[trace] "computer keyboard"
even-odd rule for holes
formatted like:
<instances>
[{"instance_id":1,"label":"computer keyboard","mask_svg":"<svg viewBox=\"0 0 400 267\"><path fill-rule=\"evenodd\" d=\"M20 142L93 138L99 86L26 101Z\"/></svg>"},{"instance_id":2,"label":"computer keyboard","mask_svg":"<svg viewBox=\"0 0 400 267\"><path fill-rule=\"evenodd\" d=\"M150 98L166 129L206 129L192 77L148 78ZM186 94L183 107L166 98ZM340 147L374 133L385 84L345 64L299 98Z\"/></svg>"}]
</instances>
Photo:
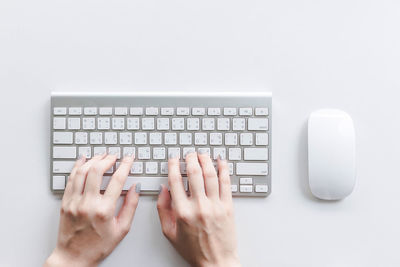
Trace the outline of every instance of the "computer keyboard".
<instances>
[{"instance_id":1,"label":"computer keyboard","mask_svg":"<svg viewBox=\"0 0 400 267\"><path fill-rule=\"evenodd\" d=\"M101 190L105 189L113 173L118 167L120 159L126 154L134 154L135 160L123 189L128 190L133 183L141 182L141 194L157 194L161 183L168 185L168 157L177 156L181 159L180 166L185 189L189 190L184 160L187 153L194 151L206 151L214 161L216 166L218 156L228 160L233 196L266 197L271 191L271 125L272 97L270 93L257 92L235 93L206 93L202 94L174 93L64 93L53 92L51 96L50 187L55 192L63 192L70 172L77 158L82 154L89 159L95 154L111 153L116 154L118 159L115 166L106 172L102 181Z\"/></svg>"}]
</instances>

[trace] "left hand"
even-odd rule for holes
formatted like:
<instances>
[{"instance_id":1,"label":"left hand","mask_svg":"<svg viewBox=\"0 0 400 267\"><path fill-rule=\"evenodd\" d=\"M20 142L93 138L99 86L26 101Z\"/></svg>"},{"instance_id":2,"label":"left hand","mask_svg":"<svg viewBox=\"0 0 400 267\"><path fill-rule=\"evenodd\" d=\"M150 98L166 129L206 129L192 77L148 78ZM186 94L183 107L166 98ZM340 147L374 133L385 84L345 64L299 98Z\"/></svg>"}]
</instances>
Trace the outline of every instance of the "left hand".
<instances>
[{"instance_id":1,"label":"left hand","mask_svg":"<svg viewBox=\"0 0 400 267\"><path fill-rule=\"evenodd\" d=\"M127 156L122 160L120 165L112 177L103 195L100 192L100 187L103 175L116 162L116 155L99 155L86 162L85 158L82 158L77 161L71 173L64 193L60 215L60 224L57 245L53 252L47 260L44 266L97 266L99 262L109 255L129 231L139 199L139 195L135 190L135 185L132 186L126 195L124 203L118 215L115 217L116 204L133 162L133 156Z\"/></svg>"}]
</instances>

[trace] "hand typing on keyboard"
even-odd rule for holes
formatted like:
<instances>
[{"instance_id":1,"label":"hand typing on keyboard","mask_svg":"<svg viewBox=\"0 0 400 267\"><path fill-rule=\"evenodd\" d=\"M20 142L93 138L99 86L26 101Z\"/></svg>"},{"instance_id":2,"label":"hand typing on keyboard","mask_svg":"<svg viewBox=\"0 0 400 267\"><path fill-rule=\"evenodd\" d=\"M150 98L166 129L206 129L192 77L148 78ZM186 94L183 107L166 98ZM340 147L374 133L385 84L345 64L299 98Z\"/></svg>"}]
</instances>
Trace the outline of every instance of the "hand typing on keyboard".
<instances>
[{"instance_id":1,"label":"hand typing on keyboard","mask_svg":"<svg viewBox=\"0 0 400 267\"><path fill-rule=\"evenodd\" d=\"M175 157L168 160L168 182L171 192L162 184L157 204L163 233L178 251L192 266L240 266L237 251L229 168L226 160L218 160L218 175L208 154L189 153L186 157L186 166L190 191L190 197L186 193L181 175L179 159ZM114 173L104 193L100 193L102 178L104 174L116 161L116 155L96 155L90 160L86 162L84 157L76 161L65 189L62 204L58 240L56 248L47 260L44 266L95 266L108 256L129 231L139 199L140 184L132 185L126 195L124 203L117 216L114 216L117 200L121 193L133 162L133 156L125 156Z\"/></svg>"},{"instance_id":2,"label":"hand typing on keyboard","mask_svg":"<svg viewBox=\"0 0 400 267\"><path fill-rule=\"evenodd\" d=\"M189 153L186 157L186 167L191 195L188 197L183 187L178 158L170 159L168 177L171 194L169 194L167 188L163 186L159 196L157 206L162 227L163 233L182 256L193 266L240 266L237 253L236 240L229 168L226 160L218 160L219 178L208 154Z\"/></svg>"},{"instance_id":3,"label":"hand typing on keyboard","mask_svg":"<svg viewBox=\"0 0 400 267\"><path fill-rule=\"evenodd\" d=\"M115 162L117 158L115 155L104 155L98 155L86 162L84 157L80 159L76 162L69 179L63 196L57 245L53 252L47 260L44 266L95 266L103 259L108 256L129 231L138 202L139 197L140 185L133 185L128 192L123 205L119 212L118 216L114 216L117 202L130 169L133 162L133 156L127 156L122 160L118 169L114 174L103 195L100 192L100 186L103 175Z\"/></svg>"}]
</instances>

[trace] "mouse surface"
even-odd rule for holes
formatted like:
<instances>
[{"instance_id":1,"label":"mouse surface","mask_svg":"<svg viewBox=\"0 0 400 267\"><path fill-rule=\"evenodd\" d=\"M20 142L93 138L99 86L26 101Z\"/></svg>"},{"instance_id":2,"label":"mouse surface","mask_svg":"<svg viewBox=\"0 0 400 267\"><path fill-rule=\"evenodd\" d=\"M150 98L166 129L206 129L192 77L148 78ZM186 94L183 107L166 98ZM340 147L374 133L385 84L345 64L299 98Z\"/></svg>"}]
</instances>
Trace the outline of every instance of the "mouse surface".
<instances>
[{"instance_id":1,"label":"mouse surface","mask_svg":"<svg viewBox=\"0 0 400 267\"><path fill-rule=\"evenodd\" d=\"M347 113L340 110L332 109L322 109L311 113L308 122L308 161L309 183L312 194L319 199L330 200L338 200L347 197L353 190L355 183L356 176L355 159L355 132L353 122L351 118Z\"/></svg>"}]
</instances>

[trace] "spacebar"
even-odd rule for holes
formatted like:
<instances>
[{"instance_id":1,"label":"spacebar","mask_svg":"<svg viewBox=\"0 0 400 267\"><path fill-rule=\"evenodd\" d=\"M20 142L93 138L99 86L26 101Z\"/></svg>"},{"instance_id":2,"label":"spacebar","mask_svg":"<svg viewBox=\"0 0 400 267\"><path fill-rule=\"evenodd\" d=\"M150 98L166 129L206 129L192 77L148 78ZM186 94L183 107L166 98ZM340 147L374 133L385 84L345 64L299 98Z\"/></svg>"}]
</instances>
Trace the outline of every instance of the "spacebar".
<instances>
[{"instance_id":1,"label":"spacebar","mask_svg":"<svg viewBox=\"0 0 400 267\"><path fill-rule=\"evenodd\" d=\"M126 181L123 187L123 190L129 190L132 185L135 184L141 183L141 191L158 191L160 187L161 183L168 187L168 178L166 177L160 177L138 176L128 176ZM104 176L102 182L101 186L101 190L105 190L111 178L111 176ZM182 177L185 190L187 191L188 187L187 181L187 177Z\"/></svg>"}]
</instances>

